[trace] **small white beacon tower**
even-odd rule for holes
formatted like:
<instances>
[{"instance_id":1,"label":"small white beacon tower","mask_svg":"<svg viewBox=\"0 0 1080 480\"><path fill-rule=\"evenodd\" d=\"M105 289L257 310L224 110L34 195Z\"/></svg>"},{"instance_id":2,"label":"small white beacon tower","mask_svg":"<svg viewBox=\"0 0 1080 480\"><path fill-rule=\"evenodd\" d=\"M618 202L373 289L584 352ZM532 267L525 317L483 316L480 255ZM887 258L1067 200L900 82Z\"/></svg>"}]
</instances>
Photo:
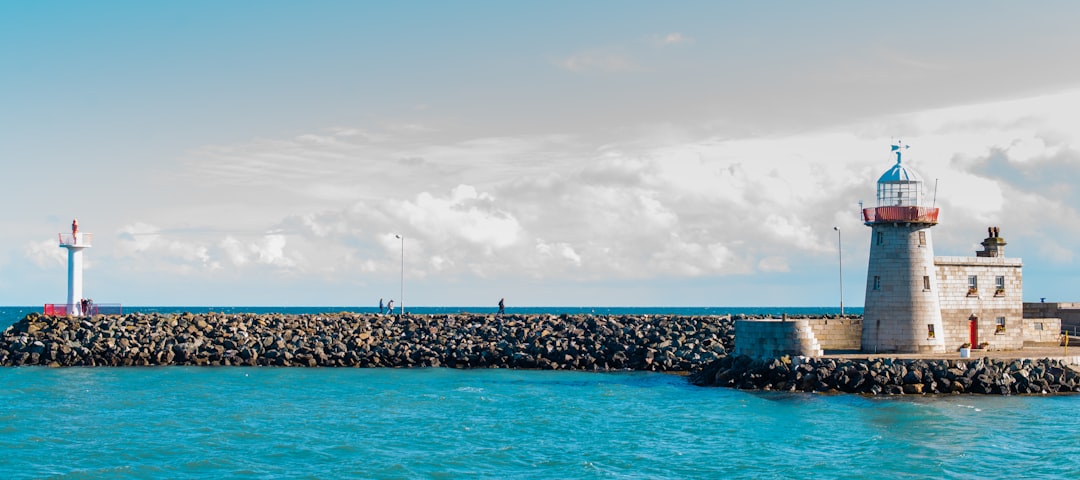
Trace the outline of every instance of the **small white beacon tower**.
<instances>
[{"instance_id":1,"label":"small white beacon tower","mask_svg":"<svg viewBox=\"0 0 1080 480\"><path fill-rule=\"evenodd\" d=\"M82 280L82 250L91 247L92 239L92 234L79 231L77 218L72 221L72 229L70 234L64 233L59 233L59 246L68 250L67 311L69 315L81 316L86 312L82 312L83 287Z\"/></svg>"}]
</instances>

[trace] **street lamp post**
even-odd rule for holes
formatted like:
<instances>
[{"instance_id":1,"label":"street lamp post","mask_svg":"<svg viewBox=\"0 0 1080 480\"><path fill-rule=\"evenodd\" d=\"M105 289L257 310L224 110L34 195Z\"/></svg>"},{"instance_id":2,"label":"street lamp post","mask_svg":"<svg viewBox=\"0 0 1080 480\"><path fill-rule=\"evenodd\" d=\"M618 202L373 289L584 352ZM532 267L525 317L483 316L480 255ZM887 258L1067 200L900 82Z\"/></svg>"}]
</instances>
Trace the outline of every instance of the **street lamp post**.
<instances>
[{"instance_id":1,"label":"street lamp post","mask_svg":"<svg viewBox=\"0 0 1080 480\"><path fill-rule=\"evenodd\" d=\"M837 231L838 239L839 272L840 292L840 315L843 316L844 314L843 289L843 280L842 257L842 245L841 230L837 227L834 226L834 230Z\"/></svg>"},{"instance_id":2,"label":"street lamp post","mask_svg":"<svg viewBox=\"0 0 1080 480\"><path fill-rule=\"evenodd\" d=\"M404 236L395 234L395 237L401 240L401 270L399 299L400 301L399 320L404 312L405 306L403 291L404 279Z\"/></svg>"}]
</instances>

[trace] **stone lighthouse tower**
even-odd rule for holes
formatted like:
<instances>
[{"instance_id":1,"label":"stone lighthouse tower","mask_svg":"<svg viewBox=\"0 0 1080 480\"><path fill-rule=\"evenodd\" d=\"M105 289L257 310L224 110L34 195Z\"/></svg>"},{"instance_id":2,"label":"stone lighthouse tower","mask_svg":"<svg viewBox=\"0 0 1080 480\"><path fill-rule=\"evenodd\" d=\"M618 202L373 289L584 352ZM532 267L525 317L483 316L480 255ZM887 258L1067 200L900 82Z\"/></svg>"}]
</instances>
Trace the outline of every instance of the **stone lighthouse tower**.
<instances>
[{"instance_id":1,"label":"stone lighthouse tower","mask_svg":"<svg viewBox=\"0 0 1080 480\"><path fill-rule=\"evenodd\" d=\"M943 353L945 348L931 230L938 220L938 209L926 206L927 193L920 176L902 164L902 153L908 146L892 145L897 161L877 182L877 207L862 209L864 223L872 228L861 347L864 352L915 353Z\"/></svg>"},{"instance_id":2,"label":"stone lighthouse tower","mask_svg":"<svg viewBox=\"0 0 1080 480\"><path fill-rule=\"evenodd\" d=\"M66 311L68 315L82 316L89 312L82 312L82 250L91 247L92 234L79 231L77 218L72 221L72 229L71 234L59 233L59 246L68 250L68 279Z\"/></svg>"}]
</instances>

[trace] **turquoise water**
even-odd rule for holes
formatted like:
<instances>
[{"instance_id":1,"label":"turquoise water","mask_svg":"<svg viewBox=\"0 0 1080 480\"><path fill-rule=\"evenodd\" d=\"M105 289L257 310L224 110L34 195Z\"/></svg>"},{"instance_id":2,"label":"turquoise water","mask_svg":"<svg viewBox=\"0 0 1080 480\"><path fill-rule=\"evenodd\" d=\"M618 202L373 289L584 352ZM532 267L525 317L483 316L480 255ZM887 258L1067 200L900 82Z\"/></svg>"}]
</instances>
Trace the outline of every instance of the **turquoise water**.
<instances>
[{"instance_id":1,"label":"turquoise water","mask_svg":"<svg viewBox=\"0 0 1080 480\"><path fill-rule=\"evenodd\" d=\"M1077 397L951 397L908 399L871 399L854 396L767 394L691 387L680 377L657 374L428 369L124 368L34 368L0 368L0 464L5 478L171 478L175 477L342 478L845 478L1003 477L1014 471L1026 478L1077 478L1070 456L1079 451L1077 424L1068 414L1078 406Z\"/></svg>"},{"instance_id":2,"label":"turquoise water","mask_svg":"<svg viewBox=\"0 0 1080 480\"><path fill-rule=\"evenodd\" d=\"M977 397L971 396L872 398L844 395L756 393L689 386L682 377L661 374L491 370L246 368L240 367L62 368L0 368L0 477L5 478L794 478L1080 478L1072 459L1080 450L1080 421L1074 420L1080 397Z\"/></svg>"}]
</instances>

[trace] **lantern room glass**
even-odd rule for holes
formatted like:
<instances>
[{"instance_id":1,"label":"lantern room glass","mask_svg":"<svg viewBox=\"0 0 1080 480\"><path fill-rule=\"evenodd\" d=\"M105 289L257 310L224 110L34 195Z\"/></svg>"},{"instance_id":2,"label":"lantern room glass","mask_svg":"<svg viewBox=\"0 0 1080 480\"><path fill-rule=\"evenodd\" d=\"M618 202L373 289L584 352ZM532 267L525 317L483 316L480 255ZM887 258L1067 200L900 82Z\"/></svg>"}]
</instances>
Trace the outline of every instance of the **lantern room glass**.
<instances>
[{"instance_id":1,"label":"lantern room glass","mask_svg":"<svg viewBox=\"0 0 1080 480\"><path fill-rule=\"evenodd\" d=\"M877 186L877 206L916 206L920 205L922 193L922 182L918 181L896 181L894 182L879 182Z\"/></svg>"}]
</instances>

